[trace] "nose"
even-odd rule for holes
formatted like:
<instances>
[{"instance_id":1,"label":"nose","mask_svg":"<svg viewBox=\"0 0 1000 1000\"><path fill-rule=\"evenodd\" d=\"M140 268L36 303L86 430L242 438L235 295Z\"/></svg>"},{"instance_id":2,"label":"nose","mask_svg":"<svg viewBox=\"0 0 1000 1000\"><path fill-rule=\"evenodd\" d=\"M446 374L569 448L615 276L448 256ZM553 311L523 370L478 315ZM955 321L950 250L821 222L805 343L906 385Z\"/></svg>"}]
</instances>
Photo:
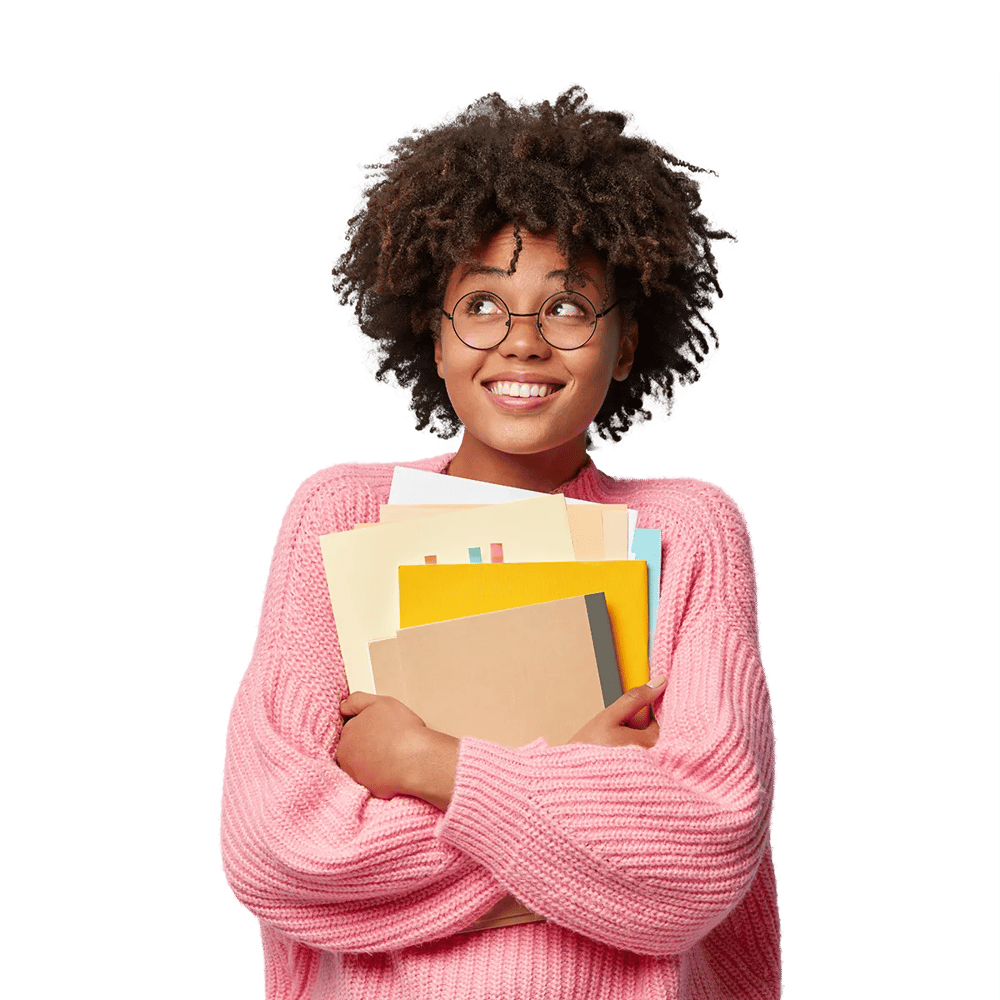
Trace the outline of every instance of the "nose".
<instances>
[{"instance_id":1,"label":"nose","mask_svg":"<svg viewBox=\"0 0 1000 1000\"><path fill-rule=\"evenodd\" d=\"M526 315L511 313L509 330L508 334L498 347L502 354L507 357L532 358L545 358L551 356L553 349L541 335L538 323L538 314L530 314Z\"/></svg>"}]
</instances>

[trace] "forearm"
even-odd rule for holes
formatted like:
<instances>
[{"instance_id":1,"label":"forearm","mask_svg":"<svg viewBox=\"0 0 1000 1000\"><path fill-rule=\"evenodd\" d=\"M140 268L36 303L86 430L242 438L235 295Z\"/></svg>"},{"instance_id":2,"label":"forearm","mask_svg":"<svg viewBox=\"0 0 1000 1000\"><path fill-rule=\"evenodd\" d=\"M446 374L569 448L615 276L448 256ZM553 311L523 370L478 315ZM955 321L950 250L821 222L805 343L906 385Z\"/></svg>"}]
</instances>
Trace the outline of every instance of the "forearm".
<instances>
[{"instance_id":1,"label":"forearm","mask_svg":"<svg viewBox=\"0 0 1000 1000\"><path fill-rule=\"evenodd\" d=\"M373 797L328 760L311 758L259 725L249 725L238 705L232 722L223 805L223 855L227 877L236 896L262 920L309 945L334 950L388 950L423 943L464 928L504 895L492 876L459 850L440 841L434 833L442 813L416 798L403 795L386 802ZM261 767L269 759L279 765Z\"/></svg>"},{"instance_id":2,"label":"forearm","mask_svg":"<svg viewBox=\"0 0 1000 1000\"><path fill-rule=\"evenodd\" d=\"M715 797L698 780L686 781L665 772L648 751L638 747L615 748L584 746L548 748L544 744L515 750L471 739L463 740L454 796L437 829L441 839L467 853L531 910L568 929L610 946L644 954L675 954L686 950L737 904L753 880L764 849L769 808L750 770L731 759L727 747L716 747L719 771L742 769L736 801Z\"/></svg>"},{"instance_id":3,"label":"forearm","mask_svg":"<svg viewBox=\"0 0 1000 1000\"><path fill-rule=\"evenodd\" d=\"M422 736L421 751L413 756L411 770L406 780L405 794L421 799L443 811L447 809L453 795L459 750L459 740L452 736L426 728Z\"/></svg>"}]
</instances>

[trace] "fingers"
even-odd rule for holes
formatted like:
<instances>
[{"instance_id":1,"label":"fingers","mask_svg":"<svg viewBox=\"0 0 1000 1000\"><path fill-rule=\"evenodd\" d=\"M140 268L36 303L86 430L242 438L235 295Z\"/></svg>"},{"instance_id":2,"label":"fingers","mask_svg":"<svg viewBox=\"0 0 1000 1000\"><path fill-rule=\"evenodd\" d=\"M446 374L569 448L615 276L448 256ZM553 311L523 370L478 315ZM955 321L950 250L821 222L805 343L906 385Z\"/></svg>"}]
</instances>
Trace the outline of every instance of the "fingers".
<instances>
[{"instance_id":1,"label":"fingers","mask_svg":"<svg viewBox=\"0 0 1000 1000\"><path fill-rule=\"evenodd\" d=\"M649 725L652 718L652 714L649 707L645 706L638 711L635 715L628 719L625 724L628 728L639 729L646 729Z\"/></svg>"},{"instance_id":2,"label":"fingers","mask_svg":"<svg viewBox=\"0 0 1000 1000\"><path fill-rule=\"evenodd\" d=\"M621 725L631 719L641 711L649 706L661 695L666 683L666 676L660 675L646 684L631 688L610 706L605 711L612 722Z\"/></svg>"},{"instance_id":3,"label":"fingers","mask_svg":"<svg viewBox=\"0 0 1000 1000\"><path fill-rule=\"evenodd\" d=\"M366 692L359 692L351 693L345 700L340 703L340 710L342 715L347 716L352 716L356 715L373 704L377 696Z\"/></svg>"},{"instance_id":4,"label":"fingers","mask_svg":"<svg viewBox=\"0 0 1000 1000\"><path fill-rule=\"evenodd\" d=\"M647 728L643 730L643 735L645 739L644 745L647 749L655 746L659 738L659 725L653 720Z\"/></svg>"},{"instance_id":5,"label":"fingers","mask_svg":"<svg viewBox=\"0 0 1000 1000\"><path fill-rule=\"evenodd\" d=\"M612 726L606 733L605 745L618 746L638 746L649 750L656 745L659 737L659 726L654 720L642 730L625 725Z\"/></svg>"}]
</instances>

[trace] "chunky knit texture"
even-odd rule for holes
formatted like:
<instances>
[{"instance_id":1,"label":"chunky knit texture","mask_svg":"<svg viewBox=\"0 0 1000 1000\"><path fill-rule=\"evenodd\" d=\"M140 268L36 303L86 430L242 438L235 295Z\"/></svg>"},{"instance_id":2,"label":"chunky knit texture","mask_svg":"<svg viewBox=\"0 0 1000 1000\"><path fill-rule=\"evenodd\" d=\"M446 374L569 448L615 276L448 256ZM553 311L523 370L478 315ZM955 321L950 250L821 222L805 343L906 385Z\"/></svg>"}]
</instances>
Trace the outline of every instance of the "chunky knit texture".
<instances>
[{"instance_id":1,"label":"chunky knit texture","mask_svg":"<svg viewBox=\"0 0 1000 1000\"><path fill-rule=\"evenodd\" d=\"M779 997L779 927L768 831L773 781L773 743L768 693L758 657L754 580L748 537L736 505L715 486L692 480L613 480L589 465L560 490L568 496L637 508L639 526L663 529L661 600L651 672L669 677L656 711L662 729L656 747L549 746L542 740L515 750L468 737L461 740L454 796L446 813L410 796L376 800L331 761L340 727L338 705L348 692L318 544L319 535L378 518L379 504L387 501L392 465L343 465L322 472L304 482L289 508L276 546L254 658L238 692L230 723L223 807L223 855L229 884L262 925L267 1000L363 998L367 1000L629 1000ZM541 922L456 936L509 892L547 919ZM443 472L452 455L412 464Z\"/></svg>"}]
</instances>

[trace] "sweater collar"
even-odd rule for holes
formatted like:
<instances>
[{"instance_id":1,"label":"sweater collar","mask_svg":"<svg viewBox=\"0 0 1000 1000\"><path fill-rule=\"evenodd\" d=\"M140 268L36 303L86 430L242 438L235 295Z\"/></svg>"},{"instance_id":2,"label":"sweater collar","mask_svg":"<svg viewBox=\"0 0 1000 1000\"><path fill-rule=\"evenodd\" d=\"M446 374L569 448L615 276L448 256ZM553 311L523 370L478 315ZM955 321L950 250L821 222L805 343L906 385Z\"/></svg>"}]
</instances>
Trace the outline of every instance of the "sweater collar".
<instances>
[{"instance_id":1,"label":"sweater collar","mask_svg":"<svg viewBox=\"0 0 1000 1000\"><path fill-rule=\"evenodd\" d=\"M572 498L600 501L600 495L606 493L612 481L604 474L598 470L591 457L588 455L587 462L575 476L561 484L551 491L552 494L561 493ZM432 458L420 464L429 471L444 474L450 463L458 452L454 452Z\"/></svg>"}]
</instances>

